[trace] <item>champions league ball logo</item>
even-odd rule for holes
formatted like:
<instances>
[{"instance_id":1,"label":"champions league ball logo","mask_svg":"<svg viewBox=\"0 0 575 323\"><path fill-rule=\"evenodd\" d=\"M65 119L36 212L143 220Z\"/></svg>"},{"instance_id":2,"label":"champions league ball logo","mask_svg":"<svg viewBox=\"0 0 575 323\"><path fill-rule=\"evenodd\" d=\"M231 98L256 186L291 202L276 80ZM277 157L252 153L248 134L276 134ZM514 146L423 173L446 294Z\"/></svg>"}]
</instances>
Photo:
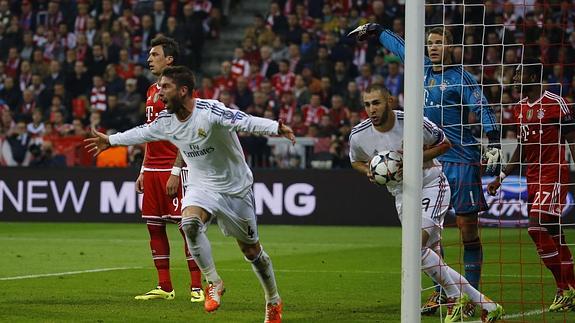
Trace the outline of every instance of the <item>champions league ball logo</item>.
<instances>
[{"instance_id":1,"label":"champions league ball logo","mask_svg":"<svg viewBox=\"0 0 575 323\"><path fill-rule=\"evenodd\" d=\"M488 207L487 211L483 212L480 216L480 222L484 225L490 226L511 227L528 227L528 206L527 201L528 197L527 184L525 177L519 176L508 176L503 183L497 195L491 197L487 192L487 184L493 180L493 177L483 177L483 191ZM566 219L566 217L572 210L575 202L573 194L570 191L567 195L566 204L562 213L562 223L569 223L574 222L573 219Z\"/></svg>"}]
</instances>

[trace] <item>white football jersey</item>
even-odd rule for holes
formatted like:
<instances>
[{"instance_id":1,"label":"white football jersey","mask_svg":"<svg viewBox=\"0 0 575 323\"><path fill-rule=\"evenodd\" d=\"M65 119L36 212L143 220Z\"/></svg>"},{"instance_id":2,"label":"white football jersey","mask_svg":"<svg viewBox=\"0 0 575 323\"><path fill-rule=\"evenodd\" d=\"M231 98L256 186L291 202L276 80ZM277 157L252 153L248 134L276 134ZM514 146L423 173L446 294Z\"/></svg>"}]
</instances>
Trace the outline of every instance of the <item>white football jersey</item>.
<instances>
[{"instance_id":1,"label":"white football jersey","mask_svg":"<svg viewBox=\"0 0 575 323\"><path fill-rule=\"evenodd\" d=\"M177 146L189 170L189 179L186 186L237 196L244 196L249 190L253 182L253 175L245 159L236 131L273 135L278 134L278 122L272 120L251 116L241 111L228 109L221 102L214 100L195 99L195 107L189 117L184 121L179 121L175 114L170 114L164 109L153 123L139 126L122 133L118 133L110 136L109 141L111 145L131 145L160 140L167 140Z\"/></svg>"},{"instance_id":2,"label":"white football jersey","mask_svg":"<svg viewBox=\"0 0 575 323\"><path fill-rule=\"evenodd\" d=\"M365 120L353 128L350 135L350 158L351 162L370 162L373 157L379 152L387 150L392 151L403 150L404 114L402 111L394 110L395 116L395 122L393 128L386 132L380 132L374 128L370 119ZM440 144L446 139L443 131L433 123L424 117L423 132L423 142L424 146L435 146ZM423 188L435 179L439 177L442 171L441 164L435 159L423 163ZM392 195L396 196L401 193L402 187L402 183L396 184L389 184L388 189Z\"/></svg>"}]
</instances>

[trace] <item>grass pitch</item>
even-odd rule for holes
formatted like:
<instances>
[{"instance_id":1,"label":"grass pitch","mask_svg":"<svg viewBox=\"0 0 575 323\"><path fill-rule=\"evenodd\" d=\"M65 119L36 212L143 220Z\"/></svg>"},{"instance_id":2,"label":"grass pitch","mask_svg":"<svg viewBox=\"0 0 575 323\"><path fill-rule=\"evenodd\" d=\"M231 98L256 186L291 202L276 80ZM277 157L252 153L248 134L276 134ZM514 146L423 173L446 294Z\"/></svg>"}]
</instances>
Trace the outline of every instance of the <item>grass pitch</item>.
<instances>
[{"instance_id":1,"label":"grass pitch","mask_svg":"<svg viewBox=\"0 0 575 323\"><path fill-rule=\"evenodd\" d=\"M172 301L137 301L132 298L155 287L157 278L148 247L148 234L144 224L42 223L0 223L0 322L263 322L264 306L263 292L249 265L244 260L234 240L223 236L215 225L208 232L218 270L225 282L227 291L223 298L222 307L215 313L205 313L202 304L190 304L188 291L189 277L183 253L183 241L175 225L168 225L172 251L172 278L177 298ZM273 260L280 292L284 302L284 322L400 322L400 280L401 232L399 228L292 226L261 226L259 234L263 245ZM545 312L554 294L554 284L550 273L540 266L535 250L525 229L482 229L485 258L482 290L489 296L504 305L510 322L575 322L575 313L553 314ZM456 229L446 229L444 240L447 261L459 270L460 249ZM437 317L423 318L423 322L441 322ZM575 236L569 232L568 241L575 241ZM424 285L430 285L429 280L423 277Z\"/></svg>"}]
</instances>

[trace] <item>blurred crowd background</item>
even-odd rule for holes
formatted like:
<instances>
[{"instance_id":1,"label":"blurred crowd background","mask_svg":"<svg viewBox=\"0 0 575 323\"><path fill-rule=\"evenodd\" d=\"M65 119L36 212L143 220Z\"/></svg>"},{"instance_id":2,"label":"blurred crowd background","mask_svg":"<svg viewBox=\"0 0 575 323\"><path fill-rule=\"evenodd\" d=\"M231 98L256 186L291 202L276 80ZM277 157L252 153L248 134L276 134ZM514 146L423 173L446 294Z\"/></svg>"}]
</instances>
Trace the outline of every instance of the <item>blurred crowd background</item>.
<instances>
[{"instance_id":1,"label":"blurred crowd background","mask_svg":"<svg viewBox=\"0 0 575 323\"><path fill-rule=\"evenodd\" d=\"M242 6L249 0L52 0L18 1L0 0L0 166L62 166L138 167L143 157L143 147L117 147L94 159L81 146L91 127L110 133L126 130L144 122L146 90L156 79L148 72L146 60L151 38L161 34L177 39L183 54L179 63L193 68L197 78L196 97L220 100L229 107L262 117L285 120L301 138L295 148L264 137L239 135L251 167L306 168L349 168L348 139L351 128L366 117L359 93L371 83L383 83L396 99L395 108L403 109L403 67L399 59L382 48L376 40L359 43L345 36L349 31L366 22L377 22L404 38L404 2L395 0L298 0L266 1L266 10L253 14L240 43L227 44L224 36L233 29L230 23L242 16ZM571 1L500 0L472 1L448 1L426 0L426 26L447 25L454 35L453 60L473 73L504 126L503 137L515 139L515 127L505 125L509 119L512 104L518 100L518 94L511 84L514 71L522 56L539 57L544 63L544 88L562 95L571 103L575 97L575 82L573 64L575 57L575 9ZM219 63L219 73L212 73L206 67L206 60L211 54L206 45L215 43L227 45L227 58ZM478 116L470 115L469 120L461 120L470 126L478 138L482 136Z\"/></svg>"}]
</instances>

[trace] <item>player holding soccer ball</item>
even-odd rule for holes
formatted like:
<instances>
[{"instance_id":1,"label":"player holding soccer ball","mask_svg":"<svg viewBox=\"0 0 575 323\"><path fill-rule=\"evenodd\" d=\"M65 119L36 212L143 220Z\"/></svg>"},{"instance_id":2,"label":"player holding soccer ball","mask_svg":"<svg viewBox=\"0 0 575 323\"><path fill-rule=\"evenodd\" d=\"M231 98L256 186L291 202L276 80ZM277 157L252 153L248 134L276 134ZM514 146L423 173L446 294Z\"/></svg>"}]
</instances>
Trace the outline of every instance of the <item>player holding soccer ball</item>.
<instances>
[{"instance_id":1,"label":"player holding soccer ball","mask_svg":"<svg viewBox=\"0 0 575 323\"><path fill-rule=\"evenodd\" d=\"M172 222L179 223L181 235L185 236L180 226L181 214L180 201L182 197L182 188L180 178L182 167L182 161L177 148L171 143L167 141L159 141L146 144L145 155L141 171L136 183L136 190L143 195L142 216L147 222L147 226L150 237L150 246L154 263L158 273L158 287L142 295L134 297L139 300L164 299L171 300L176 296L172 285L169 266L170 256L170 248L169 241L166 231L166 222ZM161 36L152 39L148 60L150 70L155 76L159 77L165 67L173 65L179 55L178 45L173 39ZM204 295L201 282L201 272L190 253L185 242L184 247L191 278L191 302L204 302ZM155 83L148 87L146 105L146 123L152 123L165 109L165 105L159 97L159 83Z\"/></svg>"},{"instance_id":2,"label":"player holding soccer ball","mask_svg":"<svg viewBox=\"0 0 575 323\"><path fill-rule=\"evenodd\" d=\"M162 140L168 140L177 146L194 178L186 182L186 193L182 201L182 228L185 233L189 249L208 282L204 307L209 313L220 308L222 296L225 290L223 281L216 269L206 231L211 220L215 217L222 232L235 238L245 258L250 264L264 291L266 303L265 323L281 323L282 303L277 287L271 259L259 243L252 186L253 182L253 175L246 162L236 132L241 131L251 133L280 135L295 143L295 137L291 128L279 122L252 116L240 111L226 108L224 104L216 100L206 100L194 98L193 93L195 82L193 73L187 67L177 66L165 68L160 79L160 99L167 104L167 111L161 113L155 121L149 124L133 128L125 132L108 136L93 130L94 138L86 139L88 150L97 154L113 145L126 146Z\"/></svg>"},{"instance_id":3,"label":"player holding soccer ball","mask_svg":"<svg viewBox=\"0 0 575 323\"><path fill-rule=\"evenodd\" d=\"M549 307L549 311L564 311L575 308L575 278L573 264L573 258L560 225L560 219L569 189L569 170L566 158L565 143L569 144L571 156L575 158L575 116L562 97L547 91L542 94L541 83L542 65L537 59L524 59L523 65L518 66L514 78L515 87L522 95L521 101L514 107L513 112L518 132L518 144L508 164L488 187L489 194L495 195L505 177L516 169L517 165L527 164L527 173L529 224L528 232L535 244L541 260L554 276L557 290L553 303Z\"/></svg>"},{"instance_id":4,"label":"player holding soccer ball","mask_svg":"<svg viewBox=\"0 0 575 323\"><path fill-rule=\"evenodd\" d=\"M464 310L472 302L482 307L482 322L495 322L503 316L503 308L483 295L462 276L446 264L436 251L440 243L443 220L450 204L450 189L449 184L436 157L448 151L451 145L441 129L425 117L422 129L424 146L423 158L422 219L422 241L421 252L422 270L431 278L442 286L447 296L448 311L444 322L458 322L468 317ZM402 142L404 129L403 112L392 110L393 99L387 89L380 85L375 84L367 87L362 96L364 106L369 118L353 128L350 137L350 157L353 168L368 176L370 181L376 183L376 179L370 168L370 161L375 154L374 167L383 159L390 158L391 154L375 155L382 151L391 151L395 154L402 150ZM395 174L383 174L383 180L394 197L398 214L401 221L402 213L402 195L401 166ZM385 171L392 170L396 167L385 167Z\"/></svg>"},{"instance_id":5,"label":"player holding soccer ball","mask_svg":"<svg viewBox=\"0 0 575 323\"><path fill-rule=\"evenodd\" d=\"M472 110L481 120L482 126L490 143L483 157L487 164L486 173L496 174L500 164L500 133L495 116L474 77L458 65L452 65L452 49L453 37L449 31L440 26L427 31L427 55L424 64L424 82L425 92L424 115L431 121L441 127L451 142L452 148L438 158L451 187L451 202L456 215L456 221L460 231L464 249L465 278L477 289L479 285L483 258L482 247L478 231L478 213L487 209L483 191L480 170L480 146L471 132L471 127L467 126L468 116ZM404 41L399 36L377 24L370 23L358 27L349 34L361 41L371 37L377 37L380 43L404 62L405 56ZM430 297L422 310L422 314L429 315L435 313L441 295L437 290ZM468 311L473 313L473 306Z\"/></svg>"}]
</instances>

